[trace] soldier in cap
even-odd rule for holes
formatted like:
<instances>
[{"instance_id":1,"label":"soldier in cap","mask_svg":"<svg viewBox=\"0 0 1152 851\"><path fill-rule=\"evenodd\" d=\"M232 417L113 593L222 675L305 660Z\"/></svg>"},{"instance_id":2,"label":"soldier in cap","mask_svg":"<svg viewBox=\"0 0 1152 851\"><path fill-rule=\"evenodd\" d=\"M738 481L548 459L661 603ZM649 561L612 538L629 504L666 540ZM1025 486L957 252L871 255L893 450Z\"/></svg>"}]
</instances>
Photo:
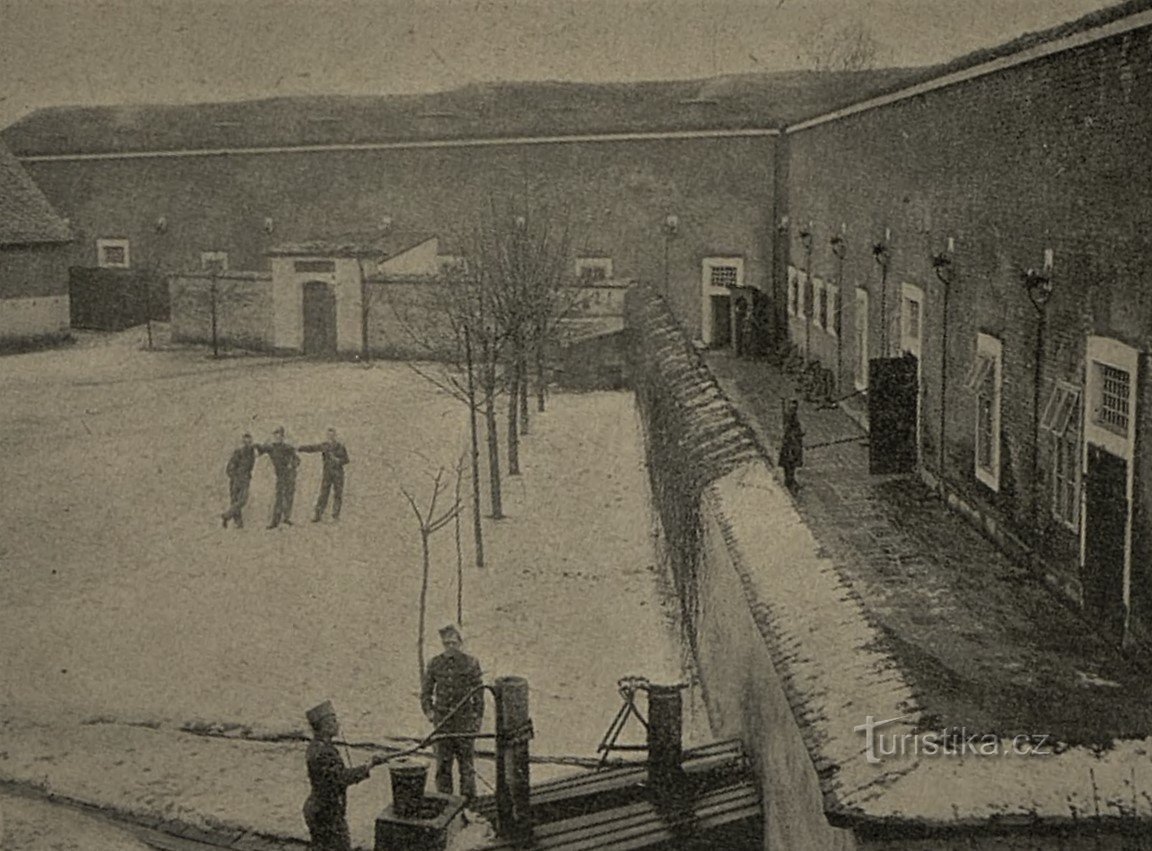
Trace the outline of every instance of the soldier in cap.
<instances>
[{"instance_id":1,"label":"soldier in cap","mask_svg":"<svg viewBox=\"0 0 1152 851\"><path fill-rule=\"evenodd\" d=\"M452 764L454 759L458 765L461 795L470 800L476 796L474 761L474 740L466 735L479 732L484 710L481 669L477 660L464 652L460 629L454 623L438 630L445 651L430 660L422 683L421 704L425 715L446 737L436 741L436 787L440 793L453 794Z\"/></svg>"},{"instance_id":2,"label":"soldier in cap","mask_svg":"<svg viewBox=\"0 0 1152 851\"><path fill-rule=\"evenodd\" d=\"M257 451L261 454L267 454L271 460L275 471L276 481L274 509L268 529L276 528L282 522L286 525L292 525L291 518L299 459L296 448L285 442L285 431L283 427L277 427L273 433L272 443L257 445Z\"/></svg>"},{"instance_id":3,"label":"soldier in cap","mask_svg":"<svg viewBox=\"0 0 1152 851\"><path fill-rule=\"evenodd\" d=\"M245 433L242 437L242 444L231 455L225 471L230 483L230 507L221 515L224 528L227 528L229 520L234 520L236 528L243 528L242 511L248 500L250 484L256 456L256 452L251 434Z\"/></svg>"},{"instance_id":4,"label":"soldier in cap","mask_svg":"<svg viewBox=\"0 0 1152 851\"><path fill-rule=\"evenodd\" d=\"M344 466L349 463L348 453L343 443L338 440L336 430L330 427L326 434L326 439L323 443L300 446L297 452L304 453L320 452L322 456L323 469L320 493L314 511L313 522L319 522L326 509L330 491L332 495L332 520L338 519L341 511L344 480Z\"/></svg>"},{"instance_id":5,"label":"soldier in cap","mask_svg":"<svg viewBox=\"0 0 1152 851\"><path fill-rule=\"evenodd\" d=\"M310 833L312 851L352 851L346 816L346 788L368 778L371 768L382 763L384 758L376 755L367 765L347 767L332 741L339 733L337 717L329 700L305 712L315 736L307 748L307 769L312 790L302 810Z\"/></svg>"}]
</instances>

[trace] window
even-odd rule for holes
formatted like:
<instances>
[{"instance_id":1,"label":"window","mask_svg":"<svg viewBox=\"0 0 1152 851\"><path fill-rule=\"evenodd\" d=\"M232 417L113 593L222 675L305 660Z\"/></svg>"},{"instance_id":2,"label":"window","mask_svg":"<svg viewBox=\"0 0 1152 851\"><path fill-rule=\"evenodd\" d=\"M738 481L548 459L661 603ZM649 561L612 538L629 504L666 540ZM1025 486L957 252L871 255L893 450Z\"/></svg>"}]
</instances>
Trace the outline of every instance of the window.
<instances>
[{"instance_id":1,"label":"window","mask_svg":"<svg viewBox=\"0 0 1152 851\"><path fill-rule=\"evenodd\" d=\"M995 491L999 490L1000 466L1002 362L1002 344L998 339L985 334L978 334L976 358L966 381L966 386L976 394L975 450L975 474L977 479Z\"/></svg>"},{"instance_id":2,"label":"window","mask_svg":"<svg viewBox=\"0 0 1152 851\"><path fill-rule=\"evenodd\" d=\"M823 280L819 278L812 278L812 288L813 310L812 314L813 324L819 328L826 328L827 324L827 311L826 286Z\"/></svg>"},{"instance_id":3,"label":"window","mask_svg":"<svg viewBox=\"0 0 1152 851\"><path fill-rule=\"evenodd\" d=\"M1125 370L1102 363L1096 363L1099 385L1099 403L1094 413L1094 418L1097 424L1124 436L1128 435L1129 421L1130 374Z\"/></svg>"},{"instance_id":4,"label":"window","mask_svg":"<svg viewBox=\"0 0 1152 851\"><path fill-rule=\"evenodd\" d=\"M798 318L805 319L811 315L811 290L808 284L808 276L803 272L798 272L797 285L798 291L797 314Z\"/></svg>"},{"instance_id":5,"label":"window","mask_svg":"<svg viewBox=\"0 0 1152 851\"><path fill-rule=\"evenodd\" d=\"M1079 525L1081 434L1080 422L1081 388L1060 381L1054 389L1045 408L1041 421L1041 427L1052 435L1053 458L1052 503L1053 516L1063 524L1075 530Z\"/></svg>"},{"instance_id":6,"label":"window","mask_svg":"<svg viewBox=\"0 0 1152 851\"><path fill-rule=\"evenodd\" d=\"M128 239L97 239L97 266L105 268L130 268L129 243Z\"/></svg>"},{"instance_id":7,"label":"window","mask_svg":"<svg viewBox=\"0 0 1152 851\"><path fill-rule=\"evenodd\" d=\"M858 287L855 292L854 341L856 358L855 371L855 386L857 390L866 390L868 386L869 374L869 298L867 290Z\"/></svg>"},{"instance_id":8,"label":"window","mask_svg":"<svg viewBox=\"0 0 1152 851\"><path fill-rule=\"evenodd\" d=\"M832 337L840 337L840 317L841 311L839 287L835 285L826 285L825 291L826 305L826 320L825 329Z\"/></svg>"},{"instance_id":9,"label":"window","mask_svg":"<svg viewBox=\"0 0 1152 851\"><path fill-rule=\"evenodd\" d=\"M904 315L906 324L905 333L908 338L919 340L921 336L921 302L914 298L910 298L906 297Z\"/></svg>"},{"instance_id":10,"label":"window","mask_svg":"<svg viewBox=\"0 0 1152 851\"><path fill-rule=\"evenodd\" d=\"M583 283L592 283L612 279L612 258L600 257L581 257L576 259L576 278Z\"/></svg>"},{"instance_id":11,"label":"window","mask_svg":"<svg viewBox=\"0 0 1152 851\"><path fill-rule=\"evenodd\" d=\"M721 288L730 288L739 286L739 279L738 270L736 266L716 265L710 266L710 286Z\"/></svg>"},{"instance_id":12,"label":"window","mask_svg":"<svg viewBox=\"0 0 1152 851\"><path fill-rule=\"evenodd\" d=\"M221 251L205 251L200 253L201 268L205 271L213 273L223 272L228 270L228 256L227 252Z\"/></svg>"},{"instance_id":13,"label":"window","mask_svg":"<svg viewBox=\"0 0 1152 851\"><path fill-rule=\"evenodd\" d=\"M798 303L798 284L799 272L794 266L788 266L787 313L792 316L797 315Z\"/></svg>"}]
</instances>

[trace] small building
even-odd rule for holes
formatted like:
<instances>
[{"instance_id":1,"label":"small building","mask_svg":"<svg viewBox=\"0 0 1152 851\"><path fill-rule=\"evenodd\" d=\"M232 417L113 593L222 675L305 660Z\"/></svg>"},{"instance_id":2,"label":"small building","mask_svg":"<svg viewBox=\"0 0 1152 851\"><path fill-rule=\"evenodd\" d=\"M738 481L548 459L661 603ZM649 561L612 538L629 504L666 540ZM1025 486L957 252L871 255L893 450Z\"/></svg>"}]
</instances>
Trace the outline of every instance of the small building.
<instances>
[{"instance_id":1,"label":"small building","mask_svg":"<svg viewBox=\"0 0 1152 851\"><path fill-rule=\"evenodd\" d=\"M63 336L69 329L68 261L67 245L72 238L68 222L58 215L9 150L0 143L0 345Z\"/></svg>"}]
</instances>

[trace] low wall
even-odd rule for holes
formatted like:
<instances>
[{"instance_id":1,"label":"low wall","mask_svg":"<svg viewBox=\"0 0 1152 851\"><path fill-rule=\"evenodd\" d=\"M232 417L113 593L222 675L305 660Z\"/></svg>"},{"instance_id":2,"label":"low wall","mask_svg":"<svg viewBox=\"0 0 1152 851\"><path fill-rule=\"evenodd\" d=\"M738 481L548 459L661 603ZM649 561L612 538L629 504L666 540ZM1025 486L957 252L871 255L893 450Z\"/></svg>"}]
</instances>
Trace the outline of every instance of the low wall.
<instances>
[{"instance_id":1,"label":"low wall","mask_svg":"<svg viewBox=\"0 0 1152 851\"><path fill-rule=\"evenodd\" d=\"M268 274L247 272L224 272L217 275L186 274L173 276L169 283L171 306L171 334L174 342L211 344L212 338L213 289L215 289L217 337L220 344L228 347L256 350L273 349L273 311L271 278Z\"/></svg>"},{"instance_id":2,"label":"low wall","mask_svg":"<svg viewBox=\"0 0 1152 851\"><path fill-rule=\"evenodd\" d=\"M645 427L650 480L666 537L664 549L680 600L686 641L695 653L714 733L721 737L736 737L744 741L760 783L764 804L764 848L843 850L856 847L855 836L848 830L833 828L826 818L820 780L759 620L756 601L738 551L742 527L762 520L752 512L736 518L720 498L716 483L752 476L760 487L779 490L749 430L680 331L663 302L650 291L638 289L628 295L626 319L630 339L629 365ZM790 505L782 491L769 511Z\"/></svg>"}]
</instances>

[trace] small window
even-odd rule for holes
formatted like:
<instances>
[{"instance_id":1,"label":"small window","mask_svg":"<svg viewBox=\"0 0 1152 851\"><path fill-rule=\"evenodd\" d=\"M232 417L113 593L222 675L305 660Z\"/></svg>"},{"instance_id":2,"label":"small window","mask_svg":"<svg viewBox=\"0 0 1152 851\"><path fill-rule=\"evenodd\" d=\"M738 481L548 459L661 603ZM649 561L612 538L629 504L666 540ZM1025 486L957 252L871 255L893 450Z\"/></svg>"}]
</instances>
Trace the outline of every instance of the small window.
<instances>
[{"instance_id":1,"label":"small window","mask_svg":"<svg viewBox=\"0 0 1152 851\"><path fill-rule=\"evenodd\" d=\"M201 269L210 273L220 273L228 270L228 256L227 252L221 251L205 251L200 253Z\"/></svg>"},{"instance_id":2,"label":"small window","mask_svg":"<svg viewBox=\"0 0 1152 851\"><path fill-rule=\"evenodd\" d=\"M787 295L787 313L792 316L797 315L798 299L798 282L799 272L794 266L788 266Z\"/></svg>"},{"instance_id":3,"label":"small window","mask_svg":"<svg viewBox=\"0 0 1152 851\"><path fill-rule=\"evenodd\" d=\"M97 239L97 266L105 268L130 268L129 240L125 239Z\"/></svg>"},{"instance_id":4,"label":"small window","mask_svg":"<svg viewBox=\"0 0 1152 851\"><path fill-rule=\"evenodd\" d=\"M739 277L737 268L734 266L715 265L710 268L710 285L714 287L723 288L730 288L738 286Z\"/></svg>"},{"instance_id":5,"label":"small window","mask_svg":"<svg viewBox=\"0 0 1152 851\"><path fill-rule=\"evenodd\" d=\"M914 340L919 340L921 336L921 302L913 298L905 298L906 336Z\"/></svg>"},{"instance_id":6,"label":"small window","mask_svg":"<svg viewBox=\"0 0 1152 851\"><path fill-rule=\"evenodd\" d=\"M711 289L721 289L744 286L744 262L742 257L712 257L703 259L702 265L704 287Z\"/></svg>"},{"instance_id":7,"label":"small window","mask_svg":"<svg viewBox=\"0 0 1152 851\"><path fill-rule=\"evenodd\" d=\"M1129 408L1130 388L1130 375L1128 371L1104 363L1095 363L1098 373L1099 385L1099 403L1094 413L1094 419L1097 424L1109 430L1126 437L1128 434L1130 418Z\"/></svg>"},{"instance_id":8,"label":"small window","mask_svg":"<svg viewBox=\"0 0 1152 851\"><path fill-rule=\"evenodd\" d=\"M855 389L862 391L868 389L869 373L869 296L867 290L858 287L855 292L854 340L856 357L855 378Z\"/></svg>"},{"instance_id":9,"label":"small window","mask_svg":"<svg viewBox=\"0 0 1152 851\"><path fill-rule=\"evenodd\" d=\"M813 324L817 327L823 329L827 328L827 288L825 282L819 278L813 278L812 282L813 298Z\"/></svg>"},{"instance_id":10,"label":"small window","mask_svg":"<svg viewBox=\"0 0 1152 851\"><path fill-rule=\"evenodd\" d=\"M808 285L808 278L805 272L799 272L797 281L798 291L797 314L798 318L804 319L811 316L811 289Z\"/></svg>"},{"instance_id":11,"label":"small window","mask_svg":"<svg viewBox=\"0 0 1152 851\"><path fill-rule=\"evenodd\" d=\"M589 284L612 279L612 258L600 257L581 257L576 259L576 277L580 282Z\"/></svg>"},{"instance_id":12,"label":"small window","mask_svg":"<svg viewBox=\"0 0 1152 851\"><path fill-rule=\"evenodd\" d=\"M976 397L975 450L975 474L977 479L995 491L999 491L1000 465L1002 366L1002 344L998 339L985 334L978 334L976 359L966 382Z\"/></svg>"}]
</instances>

